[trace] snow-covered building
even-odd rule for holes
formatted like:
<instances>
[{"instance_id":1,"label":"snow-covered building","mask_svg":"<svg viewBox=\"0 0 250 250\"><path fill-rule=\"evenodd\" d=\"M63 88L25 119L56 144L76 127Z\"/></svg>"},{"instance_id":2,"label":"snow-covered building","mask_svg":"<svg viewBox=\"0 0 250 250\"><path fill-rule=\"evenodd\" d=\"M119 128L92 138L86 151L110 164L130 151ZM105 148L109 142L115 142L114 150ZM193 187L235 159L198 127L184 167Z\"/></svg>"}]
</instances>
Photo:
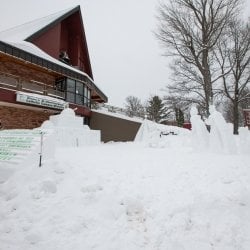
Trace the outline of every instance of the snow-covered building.
<instances>
[{"instance_id":1,"label":"snow-covered building","mask_svg":"<svg viewBox=\"0 0 250 250\"><path fill-rule=\"evenodd\" d=\"M53 113L59 113L66 106L73 108L77 115L84 117L84 123L88 125L91 115L91 103L94 102L102 103L107 102L107 97L94 82L88 50L80 7L78 6L33 21L13 28L5 31L0 32L0 118L1 126L6 129L17 128L32 128L37 127Z\"/></svg>"}]
</instances>

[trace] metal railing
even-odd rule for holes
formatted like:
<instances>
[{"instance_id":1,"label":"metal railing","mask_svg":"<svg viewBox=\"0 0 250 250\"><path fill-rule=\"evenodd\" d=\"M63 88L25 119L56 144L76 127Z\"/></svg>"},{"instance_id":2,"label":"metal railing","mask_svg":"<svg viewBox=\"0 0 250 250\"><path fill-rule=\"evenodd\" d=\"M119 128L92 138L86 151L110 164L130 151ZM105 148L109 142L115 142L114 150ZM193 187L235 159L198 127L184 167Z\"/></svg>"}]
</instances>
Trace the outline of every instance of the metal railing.
<instances>
[{"instance_id":1,"label":"metal railing","mask_svg":"<svg viewBox=\"0 0 250 250\"><path fill-rule=\"evenodd\" d=\"M61 99L65 99L65 92L57 90L55 85L49 85L39 81L31 80L24 79L14 75L7 73L0 72L0 87L7 89L22 91L27 92L50 96Z\"/></svg>"}]
</instances>

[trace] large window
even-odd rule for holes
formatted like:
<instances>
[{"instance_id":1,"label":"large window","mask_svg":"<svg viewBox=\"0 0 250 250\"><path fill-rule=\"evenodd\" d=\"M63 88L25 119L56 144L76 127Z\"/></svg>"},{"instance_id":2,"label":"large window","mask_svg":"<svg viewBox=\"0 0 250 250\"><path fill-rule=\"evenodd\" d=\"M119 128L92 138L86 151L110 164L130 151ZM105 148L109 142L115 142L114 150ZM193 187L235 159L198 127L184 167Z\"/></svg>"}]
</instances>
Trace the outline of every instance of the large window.
<instances>
[{"instance_id":1,"label":"large window","mask_svg":"<svg viewBox=\"0 0 250 250\"><path fill-rule=\"evenodd\" d=\"M66 82L67 82L66 93L66 101L73 103L90 107L91 91L83 82L81 82L71 79L68 78Z\"/></svg>"}]
</instances>

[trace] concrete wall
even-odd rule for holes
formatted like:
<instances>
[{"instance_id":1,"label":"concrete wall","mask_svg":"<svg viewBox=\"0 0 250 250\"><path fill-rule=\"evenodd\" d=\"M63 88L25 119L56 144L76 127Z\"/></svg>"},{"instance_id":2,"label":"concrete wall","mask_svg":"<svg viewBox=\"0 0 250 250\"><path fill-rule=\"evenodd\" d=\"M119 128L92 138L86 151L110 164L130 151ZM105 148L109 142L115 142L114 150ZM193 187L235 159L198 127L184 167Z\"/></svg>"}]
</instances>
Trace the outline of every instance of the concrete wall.
<instances>
[{"instance_id":1,"label":"concrete wall","mask_svg":"<svg viewBox=\"0 0 250 250\"><path fill-rule=\"evenodd\" d=\"M90 128L93 129L97 130L101 130L101 139L103 142L114 141L133 141L139 128L141 124L141 123L128 120L119 118L104 114L93 111L92 110L92 115L90 121Z\"/></svg>"}]
</instances>

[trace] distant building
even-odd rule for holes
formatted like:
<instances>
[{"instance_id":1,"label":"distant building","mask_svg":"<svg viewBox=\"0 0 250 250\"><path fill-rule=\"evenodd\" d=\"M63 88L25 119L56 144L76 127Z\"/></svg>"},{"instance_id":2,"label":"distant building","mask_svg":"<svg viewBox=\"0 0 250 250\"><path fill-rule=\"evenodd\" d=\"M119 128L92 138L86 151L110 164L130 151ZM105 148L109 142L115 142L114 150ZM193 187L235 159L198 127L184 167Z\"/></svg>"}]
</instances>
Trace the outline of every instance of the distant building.
<instances>
[{"instance_id":1,"label":"distant building","mask_svg":"<svg viewBox=\"0 0 250 250\"><path fill-rule=\"evenodd\" d=\"M32 128L37 127L52 114L59 113L67 104L74 109L77 115L84 117L84 123L88 124L91 117L91 102L103 103L107 102L107 96L98 88L94 82L88 50L82 18L80 6L73 8L21 25L5 31L0 32L0 115L1 127L5 129L22 128Z\"/></svg>"}]
</instances>

